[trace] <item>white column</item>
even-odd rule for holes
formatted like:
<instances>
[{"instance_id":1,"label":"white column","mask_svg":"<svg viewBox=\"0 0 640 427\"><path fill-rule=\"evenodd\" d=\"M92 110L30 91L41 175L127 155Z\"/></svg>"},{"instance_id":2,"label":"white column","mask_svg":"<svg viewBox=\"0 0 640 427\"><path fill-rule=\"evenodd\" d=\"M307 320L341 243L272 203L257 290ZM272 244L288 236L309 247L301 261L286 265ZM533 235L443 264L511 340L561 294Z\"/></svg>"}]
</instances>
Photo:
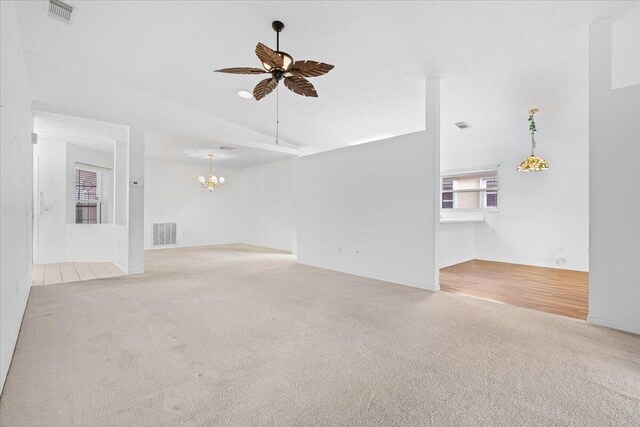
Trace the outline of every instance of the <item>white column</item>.
<instances>
[{"instance_id":1,"label":"white column","mask_svg":"<svg viewBox=\"0 0 640 427\"><path fill-rule=\"evenodd\" d=\"M128 230L129 243L128 244L128 274L144 273L144 172L145 132L143 128L135 126L131 126L129 130L129 175L128 179L129 193Z\"/></svg>"},{"instance_id":2,"label":"white column","mask_svg":"<svg viewBox=\"0 0 640 427\"><path fill-rule=\"evenodd\" d=\"M432 208L429 212L432 216L429 220L428 240L429 244L429 250L427 254L428 259L425 260L430 271L433 271L433 280L432 284L428 284L428 289L436 291L440 289L439 280L439 273L437 257L439 242L439 237L440 167L440 78L431 78L426 81L425 94L425 116L426 142L428 146L429 154L426 159L427 161L426 167L432 172L434 178L431 184L430 188L425 189L425 193L429 200L429 203Z\"/></svg>"},{"instance_id":3,"label":"white column","mask_svg":"<svg viewBox=\"0 0 640 427\"><path fill-rule=\"evenodd\" d=\"M297 243L298 220L298 158L294 157L292 160L292 195L292 233L291 254L297 254L297 249L298 241Z\"/></svg>"},{"instance_id":4,"label":"white column","mask_svg":"<svg viewBox=\"0 0 640 427\"><path fill-rule=\"evenodd\" d=\"M607 19L590 25L589 35L589 199L590 238L589 273L589 322L640 334L640 220L640 200L638 194L640 143L637 127L637 115L640 104L640 84L612 90L612 21Z\"/></svg>"},{"instance_id":5,"label":"white column","mask_svg":"<svg viewBox=\"0 0 640 427\"><path fill-rule=\"evenodd\" d=\"M129 145L128 141L116 141L114 153L114 209L113 262L118 268L124 272L128 272L129 257L128 216L128 210L129 188L128 184L129 170Z\"/></svg>"}]
</instances>

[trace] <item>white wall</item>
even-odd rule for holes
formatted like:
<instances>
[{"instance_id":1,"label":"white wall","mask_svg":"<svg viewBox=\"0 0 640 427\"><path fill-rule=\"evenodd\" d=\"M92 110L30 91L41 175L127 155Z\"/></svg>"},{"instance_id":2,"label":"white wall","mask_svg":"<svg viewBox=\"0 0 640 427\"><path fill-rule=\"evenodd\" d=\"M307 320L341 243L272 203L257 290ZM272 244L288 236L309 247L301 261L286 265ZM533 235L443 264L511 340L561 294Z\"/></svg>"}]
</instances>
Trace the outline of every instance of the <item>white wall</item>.
<instances>
[{"instance_id":1,"label":"white wall","mask_svg":"<svg viewBox=\"0 0 640 427\"><path fill-rule=\"evenodd\" d=\"M1 1L0 6L0 99L1 108L0 121L0 305L0 394L4 385L17 339L31 284L32 240L32 189L33 183L31 134L33 126L30 95L18 26L13 2Z\"/></svg>"},{"instance_id":2,"label":"white wall","mask_svg":"<svg viewBox=\"0 0 640 427\"><path fill-rule=\"evenodd\" d=\"M608 19L591 24L589 41L590 57L589 63L590 165L590 234L589 321L595 323L640 334L640 202L638 187L640 172L640 137L637 129L638 113L640 109L640 84L612 90L612 21ZM640 18L634 24L640 29Z\"/></svg>"},{"instance_id":3,"label":"white wall","mask_svg":"<svg viewBox=\"0 0 640 427\"><path fill-rule=\"evenodd\" d=\"M129 145L128 141L116 141L114 155L114 216L113 239L113 262L118 268L124 272L129 272L129 245L128 214L129 186L128 182L129 170Z\"/></svg>"},{"instance_id":4,"label":"white wall","mask_svg":"<svg viewBox=\"0 0 640 427\"><path fill-rule=\"evenodd\" d=\"M241 200L242 223L241 241L246 244L283 250L291 253L292 247L294 222L293 217L294 212L293 191L294 159L279 161L241 170L242 195Z\"/></svg>"},{"instance_id":5,"label":"white wall","mask_svg":"<svg viewBox=\"0 0 640 427\"><path fill-rule=\"evenodd\" d=\"M113 250L114 228L114 224L66 224L64 228L65 232L65 261L80 262L113 262Z\"/></svg>"},{"instance_id":6,"label":"white wall","mask_svg":"<svg viewBox=\"0 0 640 427\"><path fill-rule=\"evenodd\" d=\"M637 5L635 9L625 16L613 22L612 33L612 49L611 53L612 67L612 88L615 89L640 84L640 6Z\"/></svg>"},{"instance_id":7,"label":"white wall","mask_svg":"<svg viewBox=\"0 0 640 427\"><path fill-rule=\"evenodd\" d=\"M538 145L536 153L550 162L550 169L542 172L517 172L516 167L530 152L527 116L526 108L519 115L520 130L515 135L509 132L494 137L502 141L501 148L488 148L485 140L476 134L473 127L467 131L461 131L455 142L450 139L443 139L441 161L442 171L479 168L499 164L498 173L499 184L498 211L485 213L486 222L474 224L475 258L487 260L584 271L588 270L589 251L588 232L589 171L587 93L586 89L578 98L564 98L544 103L536 117L539 132L535 135ZM502 124L497 121L489 121L485 126L500 128ZM441 225L441 231L450 225ZM571 126L567 126L567 121L572 121ZM446 99L446 88L442 95Z\"/></svg>"},{"instance_id":8,"label":"white wall","mask_svg":"<svg viewBox=\"0 0 640 427\"><path fill-rule=\"evenodd\" d=\"M67 143L40 137L34 149L34 154L37 160L38 170L36 174L38 178L34 188L36 192L36 210L34 220L38 223L37 228L36 242L37 253L33 255L37 264L65 262L66 244L65 234L66 214L66 153Z\"/></svg>"},{"instance_id":9,"label":"white wall","mask_svg":"<svg viewBox=\"0 0 640 427\"><path fill-rule=\"evenodd\" d=\"M435 201L430 199L429 193L434 193L435 174L429 163L434 152L427 142L426 132L419 132L365 144L298 158L298 230L297 251L299 263L427 289L435 289L432 246L434 240L431 229L435 228L434 209Z\"/></svg>"},{"instance_id":10,"label":"white wall","mask_svg":"<svg viewBox=\"0 0 640 427\"><path fill-rule=\"evenodd\" d=\"M439 240L438 263L439 268L442 268L471 260L476 259L475 248L475 223L444 223L439 225Z\"/></svg>"},{"instance_id":11,"label":"white wall","mask_svg":"<svg viewBox=\"0 0 640 427\"><path fill-rule=\"evenodd\" d=\"M538 173L517 172L513 167L516 157L501 154L499 161L504 165L499 172L499 212L487 212L486 221L475 225L476 258L497 261L584 271L588 271L588 158L586 138L564 146L553 147L557 144L561 146L560 138L554 140L544 151L544 156L551 164L551 169Z\"/></svg>"},{"instance_id":12,"label":"white wall","mask_svg":"<svg viewBox=\"0 0 640 427\"><path fill-rule=\"evenodd\" d=\"M129 272L129 262L128 260L129 256L128 243L129 242L128 225L113 224L113 254L112 261L122 272Z\"/></svg>"},{"instance_id":13,"label":"white wall","mask_svg":"<svg viewBox=\"0 0 640 427\"><path fill-rule=\"evenodd\" d=\"M438 217L440 154L440 79L427 79L425 86L425 131L391 138L299 158L297 165L296 195L297 199L297 259L300 263L431 290L439 290L438 247L439 236Z\"/></svg>"},{"instance_id":14,"label":"white wall","mask_svg":"<svg viewBox=\"0 0 640 427\"><path fill-rule=\"evenodd\" d=\"M222 170L214 167L214 175L226 177L225 187L210 192L200 186L198 176L207 174L208 166L183 162L159 160L147 158L145 162L145 176L146 184L144 210L144 244L146 249L152 249L152 223L173 222L177 223L177 246L192 246L237 243L241 241L242 232L241 199L242 183L240 171Z\"/></svg>"},{"instance_id":15,"label":"white wall","mask_svg":"<svg viewBox=\"0 0 640 427\"><path fill-rule=\"evenodd\" d=\"M114 181L114 223L120 225L126 226L128 221L128 171L129 167L128 158L128 141L116 141L114 155L114 173L115 177Z\"/></svg>"},{"instance_id":16,"label":"white wall","mask_svg":"<svg viewBox=\"0 0 640 427\"><path fill-rule=\"evenodd\" d=\"M177 247L242 243L291 252L295 227L294 220L294 158L243 169L219 169L214 165L214 175L226 177L225 186L210 193L198 184L198 176L207 174L208 165L146 158L145 163L145 206L144 245L145 249L165 248L152 246L152 224L156 222L177 222Z\"/></svg>"}]
</instances>

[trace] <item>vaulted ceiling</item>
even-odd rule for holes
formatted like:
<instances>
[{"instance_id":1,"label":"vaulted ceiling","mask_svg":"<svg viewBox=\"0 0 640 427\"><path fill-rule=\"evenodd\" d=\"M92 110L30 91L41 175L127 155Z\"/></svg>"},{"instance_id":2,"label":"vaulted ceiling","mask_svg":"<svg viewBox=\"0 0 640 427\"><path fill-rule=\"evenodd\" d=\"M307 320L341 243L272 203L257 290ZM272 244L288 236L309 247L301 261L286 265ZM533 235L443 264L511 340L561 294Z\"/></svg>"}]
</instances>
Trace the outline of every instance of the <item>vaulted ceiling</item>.
<instances>
[{"instance_id":1,"label":"vaulted ceiling","mask_svg":"<svg viewBox=\"0 0 640 427\"><path fill-rule=\"evenodd\" d=\"M47 104L69 105L121 116L150 117L145 123L149 130L174 131L182 135L187 127L193 130L194 136L238 143L245 141L272 146L275 123L275 93L258 102L237 97L238 89L251 90L261 76L217 74L211 71L223 67L260 65L253 52L258 40L275 48L275 36L270 23L277 18L287 25L281 36L281 48L297 59L315 59L336 65L334 71L313 80L320 98L303 98L280 87L280 133L285 145L304 147L304 152L320 151L424 129L424 78L438 75L443 81L443 122L466 120L476 124L496 115L509 120L529 106L531 92L543 98L582 96L575 93L586 88L587 24L605 16L617 16L636 6L630 2L262 2L146 1L91 2L69 1L75 8L70 26L47 17L47 2L17 2L17 8L34 100ZM455 140L454 128L442 132ZM171 121L183 120L180 126Z\"/></svg>"}]
</instances>

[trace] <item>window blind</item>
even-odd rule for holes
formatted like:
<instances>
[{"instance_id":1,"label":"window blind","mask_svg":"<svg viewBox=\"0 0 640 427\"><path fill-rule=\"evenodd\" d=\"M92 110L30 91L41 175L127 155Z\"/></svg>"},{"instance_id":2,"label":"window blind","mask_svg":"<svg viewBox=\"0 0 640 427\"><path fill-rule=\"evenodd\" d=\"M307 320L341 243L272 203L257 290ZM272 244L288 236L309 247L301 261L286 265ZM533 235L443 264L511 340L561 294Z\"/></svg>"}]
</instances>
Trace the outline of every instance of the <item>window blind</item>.
<instances>
[{"instance_id":1,"label":"window blind","mask_svg":"<svg viewBox=\"0 0 640 427\"><path fill-rule=\"evenodd\" d=\"M99 200L97 193L97 186L98 176L97 172L76 168L75 186L76 198L77 201L95 201Z\"/></svg>"}]
</instances>

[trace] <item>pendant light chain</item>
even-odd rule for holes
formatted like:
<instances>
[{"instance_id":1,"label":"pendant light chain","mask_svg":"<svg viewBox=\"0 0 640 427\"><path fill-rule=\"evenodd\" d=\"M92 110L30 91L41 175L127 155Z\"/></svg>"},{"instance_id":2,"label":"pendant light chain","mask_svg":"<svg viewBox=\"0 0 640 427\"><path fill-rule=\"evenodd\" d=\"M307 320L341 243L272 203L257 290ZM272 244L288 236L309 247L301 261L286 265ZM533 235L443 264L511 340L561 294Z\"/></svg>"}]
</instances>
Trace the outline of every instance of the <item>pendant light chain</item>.
<instances>
[{"instance_id":1,"label":"pendant light chain","mask_svg":"<svg viewBox=\"0 0 640 427\"><path fill-rule=\"evenodd\" d=\"M529 128L531 135L531 141L532 147L531 152L531 156L534 156L534 152L536 145L535 139L534 136L537 131L534 115L538 112L538 108L533 108L529 110L529 119L528 117L529 124Z\"/></svg>"},{"instance_id":2,"label":"pendant light chain","mask_svg":"<svg viewBox=\"0 0 640 427\"><path fill-rule=\"evenodd\" d=\"M536 147L536 142L532 133L531 145L532 143L531 152L531 156L534 156L534 151Z\"/></svg>"}]
</instances>

